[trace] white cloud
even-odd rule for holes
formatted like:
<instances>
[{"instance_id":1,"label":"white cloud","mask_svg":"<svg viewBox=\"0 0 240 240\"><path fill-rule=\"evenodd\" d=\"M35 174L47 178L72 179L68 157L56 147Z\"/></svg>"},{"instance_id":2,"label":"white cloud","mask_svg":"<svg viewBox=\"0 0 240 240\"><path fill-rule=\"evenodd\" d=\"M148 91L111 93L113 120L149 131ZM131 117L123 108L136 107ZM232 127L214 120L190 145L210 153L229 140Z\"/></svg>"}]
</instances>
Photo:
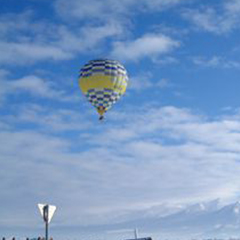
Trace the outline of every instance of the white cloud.
<instances>
[{"instance_id":1,"label":"white cloud","mask_svg":"<svg viewBox=\"0 0 240 240\"><path fill-rule=\"evenodd\" d=\"M226 2L225 2L214 7L205 7L201 9L190 9L184 12L183 16L188 19L194 24L198 27L205 30L206 31L211 32L217 34L225 34L230 32L239 27L240 19L239 15L240 11L239 1L237 0L231 0Z\"/></svg>"},{"instance_id":2,"label":"white cloud","mask_svg":"<svg viewBox=\"0 0 240 240\"><path fill-rule=\"evenodd\" d=\"M219 56L214 56L210 58L202 57L197 57L193 58L193 63L197 65L205 67L220 68L226 68L231 69L233 68L240 69L240 62L233 60L229 60L223 57Z\"/></svg>"},{"instance_id":3,"label":"white cloud","mask_svg":"<svg viewBox=\"0 0 240 240\"><path fill-rule=\"evenodd\" d=\"M33 11L28 11L18 14L3 14L0 19L0 37L1 35L0 48L1 53L0 60L0 64L4 65L9 64L34 64L34 63L48 60L59 61L72 59L80 53L86 53L93 52L100 55L102 51L110 46L102 45L109 39L116 42L113 50L113 54L122 57L126 56L130 59L126 52L126 48L134 52L136 58L150 54L157 55L164 52L173 47L178 45L178 42L162 35L146 35L132 42L119 42L119 39L126 39L131 23L128 17L129 14L136 10L136 7L140 9L158 10L167 7L172 6L185 1L181 0L173 0L169 1L161 0L150 1L142 0L136 4L136 1L130 0L123 0L123 2L119 2L111 0L100 1L82 1L70 0L66 5L66 1L58 0L55 5L57 12L71 20L71 24L59 23L48 20L41 19L36 20ZM80 18L81 24L74 24L71 17ZM150 49L147 42L154 44L157 49ZM119 53L123 48L124 53L121 56ZM167 62L174 60L169 58ZM99 20L104 18L104 22ZM139 52L141 46L143 49Z\"/></svg>"},{"instance_id":4,"label":"white cloud","mask_svg":"<svg viewBox=\"0 0 240 240\"><path fill-rule=\"evenodd\" d=\"M26 93L31 95L34 97L36 97L52 99L59 101L76 101L75 96L69 96L67 92L58 88L56 83L50 80L43 79L33 75L31 76L25 76L21 78L16 80L12 80L9 76L5 74L2 77L0 73L0 80L2 87L0 91L0 98L3 102L6 97L11 95L11 96L19 94L24 94Z\"/></svg>"},{"instance_id":5,"label":"white cloud","mask_svg":"<svg viewBox=\"0 0 240 240\"><path fill-rule=\"evenodd\" d=\"M86 52L91 51L98 45L108 38L121 36L125 31L124 27L118 22L114 21L109 21L108 23L101 25L86 25L84 26L80 29L78 29L74 32L63 26L59 27L59 31L58 32L59 36L59 40L56 43L57 46L67 52L75 53L76 54L80 52Z\"/></svg>"},{"instance_id":6,"label":"white cloud","mask_svg":"<svg viewBox=\"0 0 240 240\"><path fill-rule=\"evenodd\" d=\"M123 24L117 21L113 20L100 24L82 24L81 27L71 26L49 22L42 20L34 20L32 12L27 12L17 15L4 15L1 17L0 32L1 39L0 44L0 49L1 53L0 60L0 64L16 64L21 65L26 64L32 64L39 61L51 60L55 61L72 59L80 53L86 53L90 51L101 52L101 48L96 48L96 46L100 46L107 38L117 38L126 32Z\"/></svg>"},{"instance_id":7,"label":"white cloud","mask_svg":"<svg viewBox=\"0 0 240 240\"><path fill-rule=\"evenodd\" d=\"M95 46L100 42L105 39L111 37L115 37L120 36L125 33L125 30L123 26L119 22L115 22L113 21L98 27L84 27L82 30L82 38L83 38L87 49L90 47Z\"/></svg>"},{"instance_id":8,"label":"white cloud","mask_svg":"<svg viewBox=\"0 0 240 240\"><path fill-rule=\"evenodd\" d=\"M166 56L162 57L162 56L159 58L154 59L154 63L162 65L166 65L175 64L179 63L178 59L175 58L171 56Z\"/></svg>"},{"instance_id":9,"label":"white cloud","mask_svg":"<svg viewBox=\"0 0 240 240\"><path fill-rule=\"evenodd\" d=\"M166 88L172 86L172 85L168 79L164 78L160 79L157 83L156 86L160 88Z\"/></svg>"},{"instance_id":10,"label":"white cloud","mask_svg":"<svg viewBox=\"0 0 240 240\"><path fill-rule=\"evenodd\" d=\"M150 73L143 73L137 76L131 76L130 79L129 85L129 89L137 90L137 91L141 90L145 90L154 86L154 84L151 80L152 78L152 74Z\"/></svg>"},{"instance_id":11,"label":"white cloud","mask_svg":"<svg viewBox=\"0 0 240 240\"><path fill-rule=\"evenodd\" d=\"M57 0L55 4L55 8L59 15L65 18L71 18L89 20L99 20L108 21L108 19L122 19L127 17L134 13L141 12L146 10L155 11L160 11L164 9L169 7L174 6L180 3L186 2L186 0L154 0L150 1L146 0L137 0L139 1L131 0L122 0L121 2L113 0L104 0L100 1L96 0L89 1L83 0L80 1L76 0L70 0L67 2L63 0Z\"/></svg>"},{"instance_id":12,"label":"white cloud","mask_svg":"<svg viewBox=\"0 0 240 240\"><path fill-rule=\"evenodd\" d=\"M138 76L134 76L130 77L129 88L130 89L138 91L142 91L150 88L161 89L171 87L172 85L168 79L163 78L158 81L153 81L154 78L153 77L151 73L150 72L148 73L143 73Z\"/></svg>"},{"instance_id":13,"label":"white cloud","mask_svg":"<svg viewBox=\"0 0 240 240\"><path fill-rule=\"evenodd\" d=\"M34 96L38 96L48 98L64 100L64 92L61 90L57 90L53 83L54 82L44 80L36 76L26 76L22 78L21 79L10 82L9 83L9 87L14 91L27 92L33 95Z\"/></svg>"},{"instance_id":14,"label":"white cloud","mask_svg":"<svg viewBox=\"0 0 240 240\"><path fill-rule=\"evenodd\" d=\"M153 58L163 54L165 54L169 52L179 46L180 44L178 41L174 40L169 37L159 34L147 34L145 35L132 41L126 42L117 42L114 44L114 48L111 54L113 56L117 58L127 60L136 61L142 58L147 58L145 57Z\"/></svg>"},{"instance_id":15,"label":"white cloud","mask_svg":"<svg viewBox=\"0 0 240 240\"><path fill-rule=\"evenodd\" d=\"M64 134L64 139L50 131L43 133L36 132L38 128L34 131L7 129L1 131L0 144L1 167L0 172L1 178L0 189L2 196L1 214L8 223L8 212L4 207L4 202L14 199L19 198L19 202L14 204L12 211L21 216L21 224L25 224L23 219L33 218L32 224L36 224L39 215L35 218L32 213L28 215L31 205L40 201L55 203L61 210L61 214L55 225L59 225L74 222L75 224L92 223L96 221L109 222L116 212L134 208L150 207L159 203L167 202L171 204L180 203L184 204L192 202L210 200L218 197L228 199L236 197L240 187L239 183L240 135L239 128L240 124L239 118L232 116L226 116L210 120L206 117L194 113L187 109L171 107L149 107L127 112L123 122L121 118L111 121L111 114L109 114L109 121L104 124L91 126L77 130L74 139ZM19 123L30 120L38 123L37 116L25 111L19 119ZM17 210L19 206L28 210L24 213ZM57 111L53 114L58 118L62 113ZM69 118L69 124L76 122L74 118ZM8 118L8 123L13 125L14 121ZM16 183L21 182L21 187ZM99 217L95 216L100 213Z\"/></svg>"},{"instance_id":16,"label":"white cloud","mask_svg":"<svg viewBox=\"0 0 240 240\"><path fill-rule=\"evenodd\" d=\"M58 26L50 22L42 21L38 21L34 19L32 11L28 11L18 14L4 14L1 16L0 33L1 38L0 45L1 52L0 61L1 64L6 64L10 63L19 64L24 64L26 63L31 64L35 62L48 59L55 60L63 60L68 59L72 57L72 53L64 51L64 49L58 47L54 44L57 38L56 33L57 35Z\"/></svg>"},{"instance_id":17,"label":"white cloud","mask_svg":"<svg viewBox=\"0 0 240 240\"><path fill-rule=\"evenodd\" d=\"M67 52L64 52L62 49L54 47L55 46L50 46L46 44L41 45L37 43L13 43L4 42L0 43L1 54L0 59L0 63L4 64L11 63L17 64L32 63L36 61L39 61L47 59L52 60L66 60L72 58L72 54Z\"/></svg>"},{"instance_id":18,"label":"white cloud","mask_svg":"<svg viewBox=\"0 0 240 240\"><path fill-rule=\"evenodd\" d=\"M226 10L227 11L231 14L239 14L240 12L240 4L239 0L232 0L224 2L224 7Z\"/></svg>"},{"instance_id":19,"label":"white cloud","mask_svg":"<svg viewBox=\"0 0 240 240\"><path fill-rule=\"evenodd\" d=\"M16 125L20 122L27 124L33 125L41 132L51 132L55 133L71 131L74 132L85 129L85 130L89 129L92 125L83 115L80 111L76 111L62 108L58 109L34 104L26 104L23 106L18 108L18 112L17 112L15 117L8 116L8 121L10 120L13 125L14 121Z\"/></svg>"}]
</instances>

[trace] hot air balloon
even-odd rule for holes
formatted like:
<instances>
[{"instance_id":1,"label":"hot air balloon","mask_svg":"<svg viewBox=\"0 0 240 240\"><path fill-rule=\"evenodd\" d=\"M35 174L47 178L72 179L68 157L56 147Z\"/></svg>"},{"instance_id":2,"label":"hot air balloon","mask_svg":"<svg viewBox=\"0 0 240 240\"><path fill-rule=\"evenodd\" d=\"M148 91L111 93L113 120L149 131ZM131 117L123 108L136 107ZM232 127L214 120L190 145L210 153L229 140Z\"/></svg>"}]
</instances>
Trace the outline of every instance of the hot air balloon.
<instances>
[{"instance_id":1,"label":"hot air balloon","mask_svg":"<svg viewBox=\"0 0 240 240\"><path fill-rule=\"evenodd\" d=\"M115 104L125 92L128 84L128 78L126 70L118 61L106 59L99 59L95 60L92 60L84 65L80 72L79 81L80 88L83 93L91 104L95 107L97 111L100 116L99 118L101 121L104 117L105 112L111 108L113 104Z\"/></svg>"}]
</instances>

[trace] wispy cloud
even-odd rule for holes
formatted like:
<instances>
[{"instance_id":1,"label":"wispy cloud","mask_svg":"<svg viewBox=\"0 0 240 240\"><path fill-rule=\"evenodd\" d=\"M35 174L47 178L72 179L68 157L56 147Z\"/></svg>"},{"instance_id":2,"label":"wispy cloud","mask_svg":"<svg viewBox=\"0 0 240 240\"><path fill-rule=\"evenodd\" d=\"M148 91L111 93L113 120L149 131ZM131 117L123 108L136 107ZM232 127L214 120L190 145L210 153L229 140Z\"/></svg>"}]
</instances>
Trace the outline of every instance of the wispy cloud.
<instances>
[{"instance_id":1,"label":"wispy cloud","mask_svg":"<svg viewBox=\"0 0 240 240\"><path fill-rule=\"evenodd\" d=\"M53 46L48 46L47 44L29 43L11 43L4 42L0 43L1 54L0 61L3 64L7 64L11 63L18 64L28 63L47 59L52 60L64 60L72 58L72 54L70 53L65 52L61 49Z\"/></svg>"},{"instance_id":2,"label":"wispy cloud","mask_svg":"<svg viewBox=\"0 0 240 240\"><path fill-rule=\"evenodd\" d=\"M2 77L0 74L0 80L2 87L0 93L0 97L2 101L8 96L11 96L19 94L29 94L33 97L43 98L50 99L54 99L58 101L74 101L75 97L76 96L71 96L67 94L68 93L63 90L58 88L56 83L50 80L43 79L35 75L25 76L19 79L13 80L7 75L3 73Z\"/></svg>"},{"instance_id":3,"label":"wispy cloud","mask_svg":"<svg viewBox=\"0 0 240 240\"><path fill-rule=\"evenodd\" d=\"M12 63L16 64L33 63L37 61L49 59L54 60L63 60L71 58L72 54L69 52L64 51L64 49L60 48L53 43L56 42L56 35L54 36L53 32L57 33L57 28L56 24L44 21L38 21L34 19L32 10L18 14L7 14L1 16L0 33L1 36L0 47L2 53L0 57L0 64L7 64Z\"/></svg>"},{"instance_id":4,"label":"wispy cloud","mask_svg":"<svg viewBox=\"0 0 240 240\"><path fill-rule=\"evenodd\" d=\"M5 15L1 16L0 33L1 38L0 45L1 54L0 59L0 64L32 64L36 62L47 60L59 61L62 60L68 60L75 57L80 53L85 53L89 51L102 52L96 49L96 46L100 45L107 39L113 37L117 37L123 34L125 30L122 24L113 20L106 23L90 25L92 24L83 24L82 27L71 26L55 23L57 22L47 22L44 20L35 20L32 12L26 12L18 15Z\"/></svg>"},{"instance_id":5,"label":"wispy cloud","mask_svg":"<svg viewBox=\"0 0 240 240\"><path fill-rule=\"evenodd\" d=\"M155 89L159 88L160 89L167 88L172 86L172 84L170 81L170 80L163 78L157 81L158 80L153 81L153 77L151 73L150 72L148 73L143 73L138 76L133 76L130 78L129 89L135 90L138 91L146 90L150 88L155 88Z\"/></svg>"},{"instance_id":6,"label":"wispy cloud","mask_svg":"<svg viewBox=\"0 0 240 240\"><path fill-rule=\"evenodd\" d=\"M84 129L86 130L90 128L92 125L82 113L78 111L71 110L61 107L58 109L51 107L44 106L35 104L24 104L24 106L19 106L15 116L14 117L10 115L6 116L7 121L11 121L13 125L17 126L20 122L26 124L26 128L28 129L28 125L36 129L40 132L58 133L63 132L77 132Z\"/></svg>"},{"instance_id":7,"label":"wispy cloud","mask_svg":"<svg viewBox=\"0 0 240 240\"><path fill-rule=\"evenodd\" d=\"M78 129L78 138L65 138L57 137L46 132L40 133L32 130L10 131L5 129L1 134L0 154L6 160L3 161L0 173L2 178L0 189L3 195L15 199L21 195L20 204L24 203L24 207L30 200L53 202L62 208L62 216L58 224L69 222L73 219L75 224L82 223L83 216L86 223L94 223L93 215L100 212L102 221L110 221L110 212L123 211L137 205L140 209L144 206L151 206L165 202L174 203L187 203L208 200L217 198L235 198L240 187L238 179L240 168L238 162L240 158L239 145L240 140L239 119L226 116L214 120L195 114L187 109L182 109L168 106L163 108L148 108L143 111L125 113L125 121L121 121L121 127L110 122L100 126L91 126L87 129ZM24 187L20 187L16 184L21 178L24 183ZM73 123L75 119L69 119L69 124ZM34 116L31 121L39 122ZM2 211L3 217L8 213ZM37 172L42 174L26 174ZM9 192L9 185L13 186ZM29 194L22 194L25 190ZM27 120L22 118L18 121ZM20 205L16 204L15 209Z\"/></svg>"},{"instance_id":8,"label":"wispy cloud","mask_svg":"<svg viewBox=\"0 0 240 240\"><path fill-rule=\"evenodd\" d=\"M240 11L239 2L238 0L232 0L223 3L219 3L217 7L211 7L207 6L200 9L190 9L185 11L183 15L184 17L188 19L195 25L199 28L204 30L210 32L217 34L226 34L239 27L240 18L239 15Z\"/></svg>"},{"instance_id":9,"label":"wispy cloud","mask_svg":"<svg viewBox=\"0 0 240 240\"><path fill-rule=\"evenodd\" d=\"M108 38L121 36L125 31L124 26L122 26L119 22L115 21L109 21L108 23L100 25L99 24L93 25L85 25L81 28L80 29L76 29L76 31L69 30L67 27L63 26L59 27L59 39L56 43L56 45L68 52L75 53L75 54L81 52L87 52L93 50L97 45L101 43Z\"/></svg>"},{"instance_id":10,"label":"wispy cloud","mask_svg":"<svg viewBox=\"0 0 240 240\"><path fill-rule=\"evenodd\" d=\"M55 8L59 15L65 18L69 18L93 20L97 20L108 21L108 19L120 19L127 18L131 14L140 12L148 10L153 11L160 11L166 8L182 3L187 1L181 0L155 0L151 1L143 0L136 1L132 0L123 0L119 2L112 0L107 0L99 1L95 0L89 1L83 1L71 0L67 3L63 0L57 0L55 4Z\"/></svg>"},{"instance_id":11,"label":"wispy cloud","mask_svg":"<svg viewBox=\"0 0 240 240\"><path fill-rule=\"evenodd\" d=\"M132 61L137 61L140 59L148 57L149 58L153 58L163 54L165 54L176 48L180 46L180 44L178 41L174 40L167 36L159 34L147 34L145 35L132 41L122 42L116 42L114 45L113 51L112 51L111 55L120 59L122 59Z\"/></svg>"},{"instance_id":12,"label":"wispy cloud","mask_svg":"<svg viewBox=\"0 0 240 240\"><path fill-rule=\"evenodd\" d=\"M224 8L227 9L225 10L232 14L238 14L240 11L240 2L237 0L232 0L222 3L224 4ZM237 17L236 15L235 17Z\"/></svg>"},{"instance_id":13,"label":"wispy cloud","mask_svg":"<svg viewBox=\"0 0 240 240\"><path fill-rule=\"evenodd\" d=\"M4 65L9 64L31 64L48 60L55 61L62 61L72 59L78 56L79 53L94 52L98 54L107 47L102 44L109 40L115 43L111 51L113 56L121 57L125 57L129 60L151 55L155 56L167 52L171 49L178 46L179 42L161 34L148 34L136 40L123 42L118 39L127 39L129 31L129 27L132 23L128 14L132 13L134 8L141 12L141 9L147 9L151 11L158 11L177 4L184 2L183 0L173 0L169 1L161 0L150 1L142 0L137 3L132 0L125 0L120 3L110 0L89 2L72 0L67 3L61 0L57 0L55 3L56 12L68 19L74 18L82 25L78 25L71 23L62 21L60 22L42 19L35 19L33 11L26 11L19 14L3 14L0 19L0 34L1 38L0 45L1 54L0 59L0 64ZM104 18L104 22L99 20ZM126 54L129 50L131 54Z\"/></svg>"},{"instance_id":14,"label":"wispy cloud","mask_svg":"<svg viewBox=\"0 0 240 240\"><path fill-rule=\"evenodd\" d=\"M193 58L193 63L197 65L205 67L218 68L235 69L240 69L240 62L238 61L233 60L229 60L223 57L219 56L214 56L210 58L202 57L197 57Z\"/></svg>"}]
</instances>

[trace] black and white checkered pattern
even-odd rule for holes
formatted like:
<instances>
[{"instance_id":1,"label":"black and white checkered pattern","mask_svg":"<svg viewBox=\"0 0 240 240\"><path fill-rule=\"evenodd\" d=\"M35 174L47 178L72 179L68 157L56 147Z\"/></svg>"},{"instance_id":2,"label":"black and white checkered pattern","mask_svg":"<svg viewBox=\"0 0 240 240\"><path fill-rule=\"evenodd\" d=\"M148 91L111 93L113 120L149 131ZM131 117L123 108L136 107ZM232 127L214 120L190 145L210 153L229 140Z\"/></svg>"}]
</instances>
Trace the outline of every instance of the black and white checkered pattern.
<instances>
[{"instance_id":1,"label":"black and white checkered pattern","mask_svg":"<svg viewBox=\"0 0 240 240\"><path fill-rule=\"evenodd\" d=\"M98 90L100 89L91 89L87 92L86 96L88 100L93 106L97 108L102 107L106 110L107 110L120 98L121 94L113 91L113 90L104 88L106 89Z\"/></svg>"}]
</instances>

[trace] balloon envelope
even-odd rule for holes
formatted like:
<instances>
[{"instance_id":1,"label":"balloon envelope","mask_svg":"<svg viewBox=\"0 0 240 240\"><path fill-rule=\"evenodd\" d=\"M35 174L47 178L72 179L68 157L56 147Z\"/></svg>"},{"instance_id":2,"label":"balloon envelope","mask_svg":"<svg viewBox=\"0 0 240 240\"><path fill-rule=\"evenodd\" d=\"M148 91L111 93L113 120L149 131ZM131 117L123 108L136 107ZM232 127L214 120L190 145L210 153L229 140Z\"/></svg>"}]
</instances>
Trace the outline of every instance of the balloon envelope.
<instances>
[{"instance_id":1,"label":"balloon envelope","mask_svg":"<svg viewBox=\"0 0 240 240\"><path fill-rule=\"evenodd\" d=\"M80 72L79 82L80 88L85 96L86 96L88 100L97 110L101 117L102 117L107 110L110 109L113 104L116 103L125 92L128 84L128 78L126 70L118 61L105 59L99 59L97 60L92 60L87 63L83 67Z\"/></svg>"}]
</instances>

